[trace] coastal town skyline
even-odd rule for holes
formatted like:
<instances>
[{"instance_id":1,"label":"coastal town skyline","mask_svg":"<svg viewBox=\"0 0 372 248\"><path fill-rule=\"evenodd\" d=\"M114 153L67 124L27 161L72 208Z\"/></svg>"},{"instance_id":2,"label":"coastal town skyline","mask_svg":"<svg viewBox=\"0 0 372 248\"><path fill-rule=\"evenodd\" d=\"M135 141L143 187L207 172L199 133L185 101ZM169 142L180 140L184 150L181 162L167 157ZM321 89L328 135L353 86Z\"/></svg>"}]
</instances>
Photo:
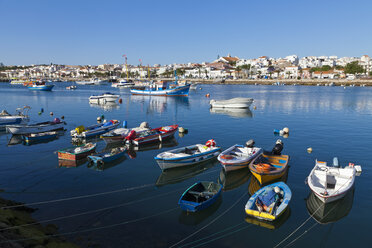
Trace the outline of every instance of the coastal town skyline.
<instances>
[{"instance_id":1,"label":"coastal town skyline","mask_svg":"<svg viewBox=\"0 0 372 248\"><path fill-rule=\"evenodd\" d=\"M195 62L199 63L215 59L217 55L224 56L229 53L243 58L252 58L264 55L277 58L293 54L303 57L310 56L335 55L339 57L348 57L372 54L371 35L368 31L372 18L369 12L372 6L371 1L312 1L311 4L292 1L270 1L266 2L254 1L234 1L228 4L221 1L183 2L162 1L158 2L144 1L138 3L131 1L109 1L104 4L100 1L65 1L61 2L41 1L0 1L0 7L3 11L0 20L7 27L2 30L2 38L0 49L0 61L6 65L54 64L64 64L81 65L116 64L123 63L122 54L127 54L129 64L137 64L140 58L146 64L163 64ZM15 12L19 18L13 18Z\"/></svg>"}]
</instances>

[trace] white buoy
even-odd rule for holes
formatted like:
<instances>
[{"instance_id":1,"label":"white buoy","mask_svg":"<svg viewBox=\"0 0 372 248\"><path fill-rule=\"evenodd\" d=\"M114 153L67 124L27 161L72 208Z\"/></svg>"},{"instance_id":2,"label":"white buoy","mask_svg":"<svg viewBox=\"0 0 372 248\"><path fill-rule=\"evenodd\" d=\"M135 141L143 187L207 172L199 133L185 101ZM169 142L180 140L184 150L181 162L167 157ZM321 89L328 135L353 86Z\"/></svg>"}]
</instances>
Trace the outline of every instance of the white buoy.
<instances>
[{"instance_id":1,"label":"white buoy","mask_svg":"<svg viewBox=\"0 0 372 248\"><path fill-rule=\"evenodd\" d=\"M97 122L101 122L101 117L97 117Z\"/></svg>"},{"instance_id":2,"label":"white buoy","mask_svg":"<svg viewBox=\"0 0 372 248\"><path fill-rule=\"evenodd\" d=\"M185 129L183 127L179 127L178 130L180 133L184 133L185 131Z\"/></svg>"},{"instance_id":3,"label":"white buoy","mask_svg":"<svg viewBox=\"0 0 372 248\"><path fill-rule=\"evenodd\" d=\"M310 153L312 152L312 148L310 146L308 149L307 147L307 152Z\"/></svg>"},{"instance_id":4,"label":"white buoy","mask_svg":"<svg viewBox=\"0 0 372 248\"><path fill-rule=\"evenodd\" d=\"M287 127L283 128L283 133L289 133L289 129L290 128Z\"/></svg>"}]
</instances>

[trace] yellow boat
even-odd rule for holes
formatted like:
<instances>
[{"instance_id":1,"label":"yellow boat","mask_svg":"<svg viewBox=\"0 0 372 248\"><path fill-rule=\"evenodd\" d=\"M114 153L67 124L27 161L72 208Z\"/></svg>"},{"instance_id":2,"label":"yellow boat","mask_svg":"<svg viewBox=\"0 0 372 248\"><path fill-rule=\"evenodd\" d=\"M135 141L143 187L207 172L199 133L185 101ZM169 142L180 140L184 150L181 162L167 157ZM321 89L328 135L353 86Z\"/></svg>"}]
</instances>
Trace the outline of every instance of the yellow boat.
<instances>
[{"instance_id":1,"label":"yellow boat","mask_svg":"<svg viewBox=\"0 0 372 248\"><path fill-rule=\"evenodd\" d=\"M262 184L272 181L281 177L285 174L288 166L289 156L287 155L275 155L263 154L255 160L249 164L249 168L251 172L258 180Z\"/></svg>"},{"instance_id":2,"label":"yellow boat","mask_svg":"<svg viewBox=\"0 0 372 248\"><path fill-rule=\"evenodd\" d=\"M252 195L259 190L264 187L271 183L282 181L282 182L286 183L287 181L289 171L289 167L285 172L280 178L273 180L269 183L265 184L260 184L260 183L256 177L251 177L248 188L248 192L251 196Z\"/></svg>"}]
</instances>

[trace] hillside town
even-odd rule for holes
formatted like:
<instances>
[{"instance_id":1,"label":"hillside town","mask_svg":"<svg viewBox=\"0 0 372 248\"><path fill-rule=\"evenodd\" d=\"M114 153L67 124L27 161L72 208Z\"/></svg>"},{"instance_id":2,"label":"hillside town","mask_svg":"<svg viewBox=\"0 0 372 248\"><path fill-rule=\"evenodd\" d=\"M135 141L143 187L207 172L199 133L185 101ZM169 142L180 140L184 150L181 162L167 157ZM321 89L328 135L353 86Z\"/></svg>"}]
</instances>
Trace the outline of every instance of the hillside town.
<instances>
[{"instance_id":1,"label":"hillside town","mask_svg":"<svg viewBox=\"0 0 372 248\"><path fill-rule=\"evenodd\" d=\"M157 64L152 66L146 65L115 64L87 65L62 65L56 64L40 65L6 66L0 63L0 78L7 79L19 79L42 78L53 80L62 80L66 78L72 79L97 77L99 78L114 79L127 77L132 78L169 78L174 77L175 73L181 78L188 79L295 79L346 79L367 78L372 77L372 59L367 55L357 57L317 56L299 57L296 55L290 55L283 58L272 58L267 56L251 59L245 59L229 55L222 57L218 56L217 59L211 62L163 65Z\"/></svg>"}]
</instances>

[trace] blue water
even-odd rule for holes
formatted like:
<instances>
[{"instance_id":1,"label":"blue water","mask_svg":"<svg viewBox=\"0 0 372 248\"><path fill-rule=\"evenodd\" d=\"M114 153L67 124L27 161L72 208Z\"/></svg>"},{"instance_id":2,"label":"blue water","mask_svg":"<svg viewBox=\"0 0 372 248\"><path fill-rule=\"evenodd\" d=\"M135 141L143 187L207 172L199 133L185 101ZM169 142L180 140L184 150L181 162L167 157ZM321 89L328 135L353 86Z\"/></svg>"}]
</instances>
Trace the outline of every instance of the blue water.
<instances>
[{"instance_id":1,"label":"blue water","mask_svg":"<svg viewBox=\"0 0 372 248\"><path fill-rule=\"evenodd\" d=\"M307 220L300 229L278 247L284 247L291 242L293 247L369 247L369 224L372 219L370 212L372 197L370 193L371 168L369 164L370 150L372 142L372 88L352 87L282 86L210 85L201 85L202 89L190 92L190 96L178 98L131 96L128 89L119 90L108 86L80 86L74 91L65 90L69 83L58 83L52 92L32 92L23 87L0 83L0 108L12 113L18 106L31 105L31 122L45 121L64 116L67 131L57 139L49 142L27 146L20 144L8 145L11 140L11 134L0 133L0 188L5 191L0 194L3 198L29 203L114 191L120 191L90 197L32 206L39 209L33 214L37 220L42 221L72 215L77 216L43 223L53 223L59 226L59 232L70 241L85 247L96 245L103 247L169 247L175 244L179 247L274 247ZM249 191L256 182L248 170L225 175L220 164L213 162L191 168L162 173L153 157L159 153L173 147L205 142L212 138L224 149L235 144L243 144L250 139L254 139L257 145L269 150L279 137L284 143L283 154L290 154L290 167L287 182L293 193L289 211L284 218L269 229L253 221L245 221L244 207L249 197ZM103 115L108 119L127 120L129 127L137 126L145 120L153 127L177 124L188 129L189 133L181 138L176 132L175 139L160 145L154 145L126 156L126 158L101 170L86 164L69 168L59 166L56 151L71 146L70 130L80 125L94 124L97 117ZM344 166L351 162L362 165L362 175L356 178L355 189L346 201L337 203L326 217L331 220L329 224L319 224L310 216L306 202L311 200L310 191L304 181L314 165L315 159L331 162L334 156L338 156L340 164ZM176 204L183 191L198 180L222 181L225 189L221 198L210 209L198 214L184 214ZM209 107L209 99L227 99L234 97L251 97L256 100L249 110L237 112L212 112ZM108 91L122 94L123 103L105 107L88 104L88 96ZM274 135L272 130L289 127L291 135L287 138ZM99 151L105 148L105 143L97 138ZM306 151L308 147L314 148L311 154ZM45 112L38 116L41 107ZM209 92L212 98L204 97Z\"/></svg>"}]
</instances>

